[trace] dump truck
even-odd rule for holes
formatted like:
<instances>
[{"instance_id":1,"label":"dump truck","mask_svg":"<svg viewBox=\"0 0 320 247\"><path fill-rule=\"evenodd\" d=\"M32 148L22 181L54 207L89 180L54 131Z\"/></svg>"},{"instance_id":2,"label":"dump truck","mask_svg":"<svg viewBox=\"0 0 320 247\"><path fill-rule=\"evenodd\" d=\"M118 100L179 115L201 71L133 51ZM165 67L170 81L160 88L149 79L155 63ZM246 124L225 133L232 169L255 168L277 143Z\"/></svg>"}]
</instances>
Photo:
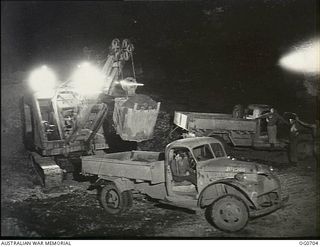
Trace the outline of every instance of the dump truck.
<instances>
[{"instance_id":1,"label":"dump truck","mask_svg":"<svg viewBox=\"0 0 320 247\"><path fill-rule=\"evenodd\" d=\"M121 43L119 39L114 39L109 48L109 53L102 69L87 62L81 63L76 69L70 79L57 85L54 73L46 66L36 69L29 77L30 90L21 101L21 108L23 128L23 140L26 147L29 151L30 161L34 166L40 178L41 183L46 187L52 187L59 186L66 174L75 174L81 171L81 163L80 156L89 155L100 150L108 149L112 145L113 139L108 138L107 132L114 132L120 139L131 143L135 143L152 138L153 132L160 106L160 102L155 102L148 96L134 93L138 86L144 86L133 77L123 78L125 62L133 59L133 46L130 41L125 39ZM132 61L131 68L134 75L134 65ZM145 109L140 107L147 103ZM141 98L146 101L141 103ZM147 124L144 120L148 120Z\"/></svg>"},{"instance_id":2,"label":"dump truck","mask_svg":"<svg viewBox=\"0 0 320 247\"><path fill-rule=\"evenodd\" d=\"M233 114L211 113L185 112L175 111L174 116L174 124L179 127L197 136L214 136L219 137L224 141L236 147L239 146L248 147L269 148L270 146L268 139L266 122L265 119L257 119L255 118L267 112L270 108L265 105L259 105L255 104L247 107L253 111L245 117L234 117ZM281 148L285 147L285 142L280 142L275 146Z\"/></svg>"},{"instance_id":3,"label":"dump truck","mask_svg":"<svg viewBox=\"0 0 320 247\"><path fill-rule=\"evenodd\" d=\"M238 231L244 228L250 219L270 213L282 207L285 199L282 194L280 182L270 167L252 162L239 161L228 157L221 142L215 138L207 137L197 137L177 140L167 145L164 153L147 151L135 151L106 154L99 154L82 157L82 174L96 178L89 189L97 189L102 206L108 214L121 214L132 206L134 192L145 194L161 203L206 213L209 223L223 231L230 232Z\"/></svg>"},{"instance_id":4,"label":"dump truck","mask_svg":"<svg viewBox=\"0 0 320 247\"><path fill-rule=\"evenodd\" d=\"M274 147L271 147L267 132L267 124L266 119L257 117L269 112L271 108L269 105L259 104L252 104L247 107L245 114L244 112L240 114L233 112L233 114L211 113L187 112L179 111L175 111L174 116L174 124L179 128L180 128L187 133L183 136L212 136L218 138L225 143L226 148L231 147L226 144L229 144L234 147L248 147L258 149L271 150L285 150L288 148L289 140L285 135L278 139L278 143L276 143ZM314 154L314 138L310 130L306 128L299 134L298 151L298 156L302 159L313 156ZM235 109L239 109L237 106Z\"/></svg>"}]
</instances>

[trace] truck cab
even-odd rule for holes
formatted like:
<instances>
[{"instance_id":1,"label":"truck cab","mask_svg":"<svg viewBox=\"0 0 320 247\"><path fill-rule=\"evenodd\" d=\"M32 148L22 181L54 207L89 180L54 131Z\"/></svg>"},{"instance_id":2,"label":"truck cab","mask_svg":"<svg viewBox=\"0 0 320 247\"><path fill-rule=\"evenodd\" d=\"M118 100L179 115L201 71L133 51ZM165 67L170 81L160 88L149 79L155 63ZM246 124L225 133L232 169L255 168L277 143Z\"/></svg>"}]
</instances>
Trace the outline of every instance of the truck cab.
<instances>
[{"instance_id":1,"label":"truck cab","mask_svg":"<svg viewBox=\"0 0 320 247\"><path fill-rule=\"evenodd\" d=\"M168 193L169 195L180 196L197 200L199 197L199 191L206 187L207 183L219 179L218 174L214 174L210 181L206 181L205 178L201 172L204 164L214 163L222 158L229 160L226 155L224 148L218 140L211 138L188 138L175 141L168 145L166 149L166 181Z\"/></svg>"},{"instance_id":2,"label":"truck cab","mask_svg":"<svg viewBox=\"0 0 320 247\"><path fill-rule=\"evenodd\" d=\"M219 140L209 137L199 137L197 138L188 138L175 141L168 145L165 152L166 156L165 164L166 174L165 178L169 197L173 196L181 199L183 198L195 200L196 205L199 206L198 204L203 192L211 185L223 181L223 184L235 186L242 189L248 186L248 180L254 183L244 190L255 203L257 202L253 192L257 192L256 189L262 189L254 186L259 181L265 180L263 178L268 177L270 183L266 183L263 189L263 193L281 189L278 181L267 166L251 162L239 161L228 157L222 144ZM261 194L258 191L257 195Z\"/></svg>"},{"instance_id":3,"label":"truck cab","mask_svg":"<svg viewBox=\"0 0 320 247\"><path fill-rule=\"evenodd\" d=\"M254 135L253 144L252 142L253 147L259 148L269 147L269 139L267 131L267 123L266 118L257 119L260 117L260 116L269 112L270 112L271 107L269 105L261 104L251 104L246 107L247 111L245 115L244 116L245 119L254 120L256 121L256 131ZM282 148L284 147L283 143L279 142L278 145Z\"/></svg>"},{"instance_id":4,"label":"truck cab","mask_svg":"<svg viewBox=\"0 0 320 247\"><path fill-rule=\"evenodd\" d=\"M175 141L167 146L166 151L166 185L168 193L166 200L173 204L179 206L192 208L205 209L208 216L212 224L218 228L227 231L233 231L238 230L245 226L248 218L265 214L273 211L279 208L282 202L280 184L279 180L273 175L271 170L266 166L256 163L239 161L228 158L221 142L215 138L205 137L199 138L189 138ZM177 162L181 164L182 168L177 167ZM188 163L190 168L186 168Z\"/></svg>"},{"instance_id":5,"label":"truck cab","mask_svg":"<svg viewBox=\"0 0 320 247\"><path fill-rule=\"evenodd\" d=\"M270 111L271 107L269 105L261 104L251 104L247 106L246 111L244 117L247 119L255 119L260 116Z\"/></svg>"}]
</instances>

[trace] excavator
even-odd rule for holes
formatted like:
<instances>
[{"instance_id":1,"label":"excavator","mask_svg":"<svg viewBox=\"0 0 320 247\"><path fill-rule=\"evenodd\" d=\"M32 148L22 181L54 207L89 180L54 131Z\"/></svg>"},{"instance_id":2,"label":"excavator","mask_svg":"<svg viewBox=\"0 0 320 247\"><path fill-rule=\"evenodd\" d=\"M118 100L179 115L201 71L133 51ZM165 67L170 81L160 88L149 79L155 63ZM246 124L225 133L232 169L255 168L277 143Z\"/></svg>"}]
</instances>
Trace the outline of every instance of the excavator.
<instances>
[{"instance_id":1,"label":"excavator","mask_svg":"<svg viewBox=\"0 0 320 247\"><path fill-rule=\"evenodd\" d=\"M30 90L22 99L21 104L22 108L23 140L29 155L29 159L39 176L42 185L46 188L60 186L65 178L71 175L76 176L81 170L81 156L91 155L102 150L108 150L115 138L108 139L107 133L113 132L124 142L135 143L151 139L160 107L160 102L153 101L149 96L136 94L136 88L144 85L136 82L135 75L133 57L134 46L127 38L122 41L114 39L109 48L109 52L102 69L86 61L78 66L71 78L62 83L58 83L52 70L45 65L30 74L29 81ZM129 62L133 76L124 78L124 63ZM146 107L140 107L142 98Z\"/></svg>"}]
</instances>

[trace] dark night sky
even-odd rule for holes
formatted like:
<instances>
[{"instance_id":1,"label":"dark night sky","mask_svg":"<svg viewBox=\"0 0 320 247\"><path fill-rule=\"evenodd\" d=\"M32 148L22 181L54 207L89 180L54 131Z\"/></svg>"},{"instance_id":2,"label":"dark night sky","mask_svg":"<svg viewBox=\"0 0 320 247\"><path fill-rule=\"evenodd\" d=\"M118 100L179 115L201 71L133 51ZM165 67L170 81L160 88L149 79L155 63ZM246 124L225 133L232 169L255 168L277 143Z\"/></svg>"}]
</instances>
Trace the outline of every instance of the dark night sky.
<instances>
[{"instance_id":1,"label":"dark night sky","mask_svg":"<svg viewBox=\"0 0 320 247\"><path fill-rule=\"evenodd\" d=\"M203 104L209 105L206 110L213 111L232 108L235 103L266 103L278 105L283 108L292 107L299 107L296 98L303 76L293 75L282 70L277 64L280 57L294 45L319 35L317 11L319 7L316 0L241 0L225 0L225 1L147 2L89 2L79 1L39 2L35 1L23 2L1 2L1 35L2 71L13 72L18 70L27 71L39 64L45 63L52 66L59 73L65 77L71 73L71 68L83 57L82 48L86 46L100 52L108 46L113 38L130 38L135 46L135 61L143 70L142 82L147 84L146 90L156 95L174 95L183 89L186 95L193 95L186 104L186 110L199 110ZM290 81L298 81L297 85Z\"/></svg>"}]
</instances>

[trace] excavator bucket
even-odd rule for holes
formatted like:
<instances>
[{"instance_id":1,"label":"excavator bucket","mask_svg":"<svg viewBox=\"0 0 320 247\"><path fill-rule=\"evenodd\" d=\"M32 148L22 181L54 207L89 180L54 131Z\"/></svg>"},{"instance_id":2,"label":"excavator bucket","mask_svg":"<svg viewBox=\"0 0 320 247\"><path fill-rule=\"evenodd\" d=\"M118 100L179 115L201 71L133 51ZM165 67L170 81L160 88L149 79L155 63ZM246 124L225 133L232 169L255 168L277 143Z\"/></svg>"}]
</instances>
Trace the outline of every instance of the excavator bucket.
<instances>
[{"instance_id":1,"label":"excavator bucket","mask_svg":"<svg viewBox=\"0 0 320 247\"><path fill-rule=\"evenodd\" d=\"M113 115L113 120L117 134L124 140L129 141L134 141L139 142L151 139L152 138L156 122L160 107L160 102L156 102L147 96L143 95L136 95L130 98L115 98L115 105Z\"/></svg>"}]
</instances>

